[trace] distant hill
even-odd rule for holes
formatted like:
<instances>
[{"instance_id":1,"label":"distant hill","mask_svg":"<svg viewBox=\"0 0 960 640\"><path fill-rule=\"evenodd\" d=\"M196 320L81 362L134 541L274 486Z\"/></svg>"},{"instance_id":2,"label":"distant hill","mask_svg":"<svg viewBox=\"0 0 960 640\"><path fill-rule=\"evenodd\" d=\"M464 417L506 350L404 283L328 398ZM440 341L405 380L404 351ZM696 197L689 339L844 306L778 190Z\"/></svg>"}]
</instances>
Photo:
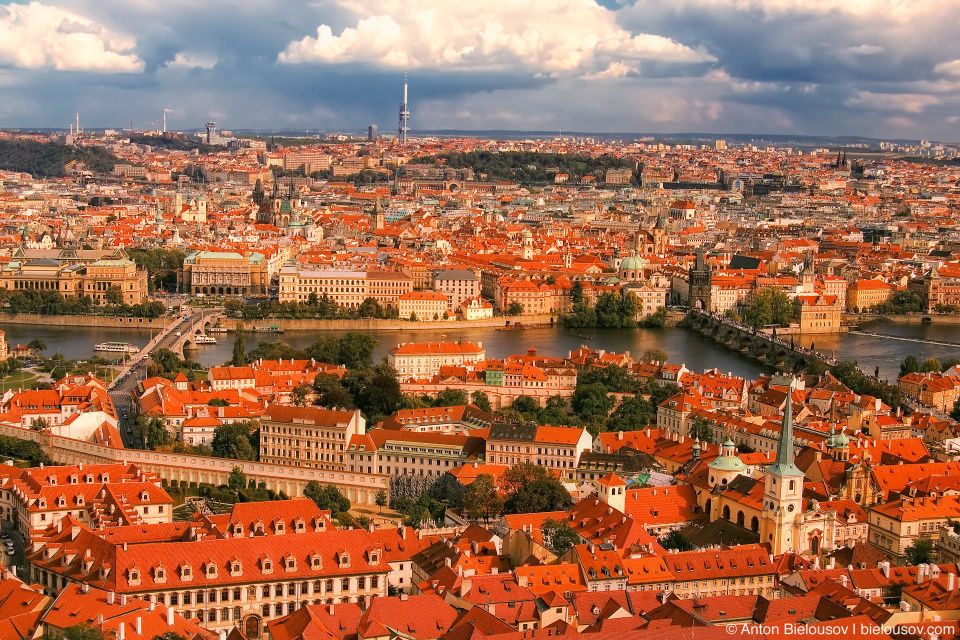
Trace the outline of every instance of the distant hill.
<instances>
[{"instance_id":1,"label":"distant hill","mask_svg":"<svg viewBox=\"0 0 960 640\"><path fill-rule=\"evenodd\" d=\"M77 147L53 143L42 143L30 140L18 140L0 139L0 169L29 173L39 178L50 177L62 177L66 175L65 165L74 160L84 163L89 171L96 173L107 173L113 170L114 165L123 161L101 148L93 147Z\"/></svg>"}]
</instances>

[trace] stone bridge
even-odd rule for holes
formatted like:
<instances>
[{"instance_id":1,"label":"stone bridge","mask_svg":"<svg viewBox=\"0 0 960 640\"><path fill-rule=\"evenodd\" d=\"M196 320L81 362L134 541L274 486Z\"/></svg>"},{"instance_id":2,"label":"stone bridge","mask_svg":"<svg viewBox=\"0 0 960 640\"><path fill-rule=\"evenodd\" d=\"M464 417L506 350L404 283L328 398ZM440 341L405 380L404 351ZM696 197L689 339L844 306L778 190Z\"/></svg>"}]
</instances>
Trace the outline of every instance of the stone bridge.
<instances>
[{"instance_id":1,"label":"stone bridge","mask_svg":"<svg viewBox=\"0 0 960 640\"><path fill-rule=\"evenodd\" d=\"M206 336L208 328L218 325L223 316L219 313L213 313L215 314L205 315L198 319L192 318L189 328L179 329L180 336L173 332L176 338L172 345L167 348L175 352L182 358L184 355L184 349L189 349L196 346L196 338L199 336Z\"/></svg>"},{"instance_id":2,"label":"stone bridge","mask_svg":"<svg viewBox=\"0 0 960 640\"><path fill-rule=\"evenodd\" d=\"M697 309L690 309L686 321L689 326L703 335L747 356L785 371L798 371L813 362L819 362L829 366L836 364L836 360L820 352L811 350L792 343L790 339L783 339L772 334L734 321L717 314Z\"/></svg>"}]
</instances>

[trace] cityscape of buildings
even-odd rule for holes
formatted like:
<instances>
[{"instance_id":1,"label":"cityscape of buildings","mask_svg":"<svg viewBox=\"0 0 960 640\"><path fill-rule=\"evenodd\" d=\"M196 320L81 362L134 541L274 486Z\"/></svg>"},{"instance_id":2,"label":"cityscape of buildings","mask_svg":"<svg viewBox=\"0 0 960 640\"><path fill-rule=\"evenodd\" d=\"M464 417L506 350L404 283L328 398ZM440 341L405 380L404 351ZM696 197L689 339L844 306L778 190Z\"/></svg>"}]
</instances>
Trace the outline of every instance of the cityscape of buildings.
<instances>
[{"instance_id":1,"label":"cityscape of buildings","mask_svg":"<svg viewBox=\"0 0 960 640\"><path fill-rule=\"evenodd\" d=\"M960 623L960 360L939 359L933 342L892 381L812 344L884 315L924 324L952 324L960 311L960 168L949 145L848 149L557 138L508 140L420 137L411 133L405 88L396 140L377 132L344 140L243 138L208 123L200 137L167 131L48 134L0 132L0 140L109 154L119 159L106 172L78 159L45 176L0 168L0 321L92 323L108 317L148 323L158 334L127 362L98 372L59 368L42 344L0 344L4 380L22 377L0 390L0 487L0 511L8 550L0 577L0 639L26 640L84 625L117 639L462 640L585 635L586 640L812 634L950 640ZM611 348L594 329L632 331L637 326L705 334L724 347L763 362L767 372L751 378L713 367L695 371L662 349L633 353ZM536 348L495 358L490 343L456 337L465 328L516 331L561 326L582 331L583 347L558 354ZM253 331L315 331L320 340L308 350L246 351L242 336ZM232 361L206 368L181 360L198 338L215 335L238 348ZM448 333L392 343L379 363L363 336L379 328Z\"/></svg>"}]
</instances>

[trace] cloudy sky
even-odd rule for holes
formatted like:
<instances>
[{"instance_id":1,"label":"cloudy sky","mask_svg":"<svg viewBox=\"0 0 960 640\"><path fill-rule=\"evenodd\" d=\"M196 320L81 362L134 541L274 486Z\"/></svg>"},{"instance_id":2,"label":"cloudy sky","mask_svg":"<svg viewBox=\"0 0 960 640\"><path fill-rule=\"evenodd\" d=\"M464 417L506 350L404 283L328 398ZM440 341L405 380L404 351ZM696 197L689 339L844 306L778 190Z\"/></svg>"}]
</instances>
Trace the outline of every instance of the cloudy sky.
<instances>
[{"instance_id":1,"label":"cloudy sky","mask_svg":"<svg viewBox=\"0 0 960 640\"><path fill-rule=\"evenodd\" d=\"M150 126L168 108L168 128L196 128L212 118L223 128L363 128L374 122L385 132L395 129L404 68L409 69L411 125L417 129L489 129L636 132L790 133L960 140L960 37L960 0L51 0L23 3L0 0L0 127L67 126L78 110L87 126Z\"/></svg>"}]
</instances>

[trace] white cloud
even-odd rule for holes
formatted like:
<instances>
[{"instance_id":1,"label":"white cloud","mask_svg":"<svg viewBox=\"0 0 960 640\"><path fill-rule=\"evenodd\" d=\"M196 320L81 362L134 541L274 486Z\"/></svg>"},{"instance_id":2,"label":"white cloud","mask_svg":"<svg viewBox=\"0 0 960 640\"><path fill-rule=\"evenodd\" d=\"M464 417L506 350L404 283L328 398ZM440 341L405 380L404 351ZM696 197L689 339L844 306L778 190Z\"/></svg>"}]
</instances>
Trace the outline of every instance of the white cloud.
<instances>
[{"instance_id":1,"label":"white cloud","mask_svg":"<svg viewBox=\"0 0 960 640\"><path fill-rule=\"evenodd\" d=\"M27 5L13 4L0 8L0 64L27 69L53 68L59 70L76 70L110 72L137 72L143 69L144 64L135 54L129 53L135 44L132 39L107 32L100 26L85 18L59 8L33 2Z\"/></svg>"},{"instance_id":2,"label":"white cloud","mask_svg":"<svg viewBox=\"0 0 960 640\"><path fill-rule=\"evenodd\" d=\"M934 67L934 71L938 73L942 73L956 76L960 76L960 59L938 64Z\"/></svg>"},{"instance_id":3,"label":"white cloud","mask_svg":"<svg viewBox=\"0 0 960 640\"><path fill-rule=\"evenodd\" d=\"M183 52L181 51L176 54L175 58L166 64L165 66L177 68L194 68L211 69L217 64L217 57L208 54Z\"/></svg>"},{"instance_id":4,"label":"white cloud","mask_svg":"<svg viewBox=\"0 0 960 640\"><path fill-rule=\"evenodd\" d=\"M939 104L940 100L935 96L919 94L898 94L876 93L868 91L859 91L856 95L846 100L844 104L849 107L861 107L878 111L904 112L918 114L928 107Z\"/></svg>"},{"instance_id":5,"label":"white cloud","mask_svg":"<svg viewBox=\"0 0 960 640\"><path fill-rule=\"evenodd\" d=\"M548 76L572 76L605 72L615 74L634 67L642 60L693 64L715 61L712 56L660 35L630 33L617 26L615 13L589 0L490 0L486 2L450 2L446 0L369 0L363 3L341 0L340 5L358 15L356 26L345 28L337 35L326 23L319 26L315 37L309 36L289 44L278 59L286 63L319 62L364 62L396 68L422 68L501 71L519 69Z\"/></svg>"},{"instance_id":6,"label":"white cloud","mask_svg":"<svg viewBox=\"0 0 960 640\"><path fill-rule=\"evenodd\" d=\"M846 52L853 55L871 55L884 52L884 48L876 45L859 44L861 45L847 47Z\"/></svg>"}]
</instances>

